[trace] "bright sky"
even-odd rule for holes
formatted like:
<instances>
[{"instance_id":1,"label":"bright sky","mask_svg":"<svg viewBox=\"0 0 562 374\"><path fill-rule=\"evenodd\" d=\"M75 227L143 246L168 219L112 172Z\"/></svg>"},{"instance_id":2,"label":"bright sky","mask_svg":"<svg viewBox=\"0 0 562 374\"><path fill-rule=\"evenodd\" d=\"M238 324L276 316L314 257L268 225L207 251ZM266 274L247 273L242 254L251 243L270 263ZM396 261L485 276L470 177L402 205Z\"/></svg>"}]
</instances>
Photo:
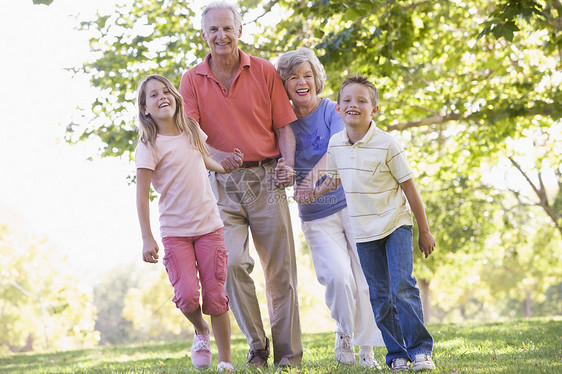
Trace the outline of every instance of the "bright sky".
<instances>
[{"instance_id":1,"label":"bright sky","mask_svg":"<svg viewBox=\"0 0 562 374\"><path fill-rule=\"evenodd\" d=\"M134 171L134 166L123 160L95 158L93 162L85 160L96 154L97 145L83 143L73 146L64 142L64 131L77 107L88 108L96 93L85 76L73 77L63 68L76 67L89 58L88 34L74 30L78 22L74 16L80 15L80 19L91 18L97 10L104 13L115 5L115 0L78 1L72 0L55 0L50 6L33 5L31 0L17 0L0 2L0 66L3 88L0 92L0 159L3 163L0 184L0 206L6 206L23 217L37 237L47 236L59 251L68 254L74 273L87 283L95 282L96 276L120 263L139 262L142 246L135 205L135 188L126 183L126 176ZM158 236L157 214L153 214L153 231ZM298 217L294 214L293 223L298 236ZM157 207L153 204L151 213L156 213Z\"/></svg>"},{"instance_id":2,"label":"bright sky","mask_svg":"<svg viewBox=\"0 0 562 374\"><path fill-rule=\"evenodd\" d=\"M92 144L69 145L63 140L65 126L78 105L87 108L95 94L85 77L74 78L63 68L79 66L89 54L88 36L73 29L77 22L67 14L94 14L93 8L83 4L95 4L97 8L106 9L116 1L98 0L89 2L66 0L55 0L51 6L33 5L31 0L0 2L0 68L3 77L0 95L0 159L3 163L0 186L0 202L22 216L37 236L47 236L60 252L68 254L75 271L91 281L97 272L119 262L127 262L139 259L139 243L134 203L134 188L127 185L125 178L133 168L125 162L115 159L106 159L90 162L85 159L95 154L96 146Z\"/></svg>"}]
</instances>

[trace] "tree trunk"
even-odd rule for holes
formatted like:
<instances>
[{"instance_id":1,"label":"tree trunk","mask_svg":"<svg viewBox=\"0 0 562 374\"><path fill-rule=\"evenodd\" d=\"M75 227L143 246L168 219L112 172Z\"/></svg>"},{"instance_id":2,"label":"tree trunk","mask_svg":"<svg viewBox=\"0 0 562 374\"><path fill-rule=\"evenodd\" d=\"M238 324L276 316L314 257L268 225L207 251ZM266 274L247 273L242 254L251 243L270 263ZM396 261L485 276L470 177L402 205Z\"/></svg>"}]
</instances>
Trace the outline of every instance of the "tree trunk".
<instances>
[{"instance_id":1,"label":"tree trunk","mask_svg":"<svg viewBox=\"0 0 562 374\"><path fill-rule=\"evenodd\" d=\"M421 296L424 315L424 319L425 323L429 323L431 319L432 315L431 302L431 297L429 287L429 282L424 279L419 279L418 284L421 292Z\"/></svg>"},{"instance_id":2,"label":"tree trunk","mask_svg":"<svg viewBox=\"0 0 562 374\"><path fill-rule=\"evenodd\" d=\"M465 321L467 320L466 313L466 308L465 304L461 304L460 306L459 304L459 310L463 321Z\"/></svg>"},{"instance_id":3,"label":"tree trunk","mask_svg":"<svg viewBox=\"0 0 562 374\"><path fill-rule=\"evenodd\" d=\"M527 318L531 318L532 316L531 307L532 303L531 296L531 292L526 292L526 298L524 302L524 309L525 317Z\"/></svg>"}]
</instances>

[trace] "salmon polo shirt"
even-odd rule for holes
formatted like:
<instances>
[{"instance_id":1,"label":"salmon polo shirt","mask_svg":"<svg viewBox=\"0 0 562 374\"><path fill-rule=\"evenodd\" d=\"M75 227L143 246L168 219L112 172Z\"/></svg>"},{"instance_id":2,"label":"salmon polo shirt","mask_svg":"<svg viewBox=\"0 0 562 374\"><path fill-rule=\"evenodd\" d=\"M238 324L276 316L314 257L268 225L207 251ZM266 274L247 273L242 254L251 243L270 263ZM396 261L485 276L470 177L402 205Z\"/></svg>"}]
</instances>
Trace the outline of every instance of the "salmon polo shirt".
<instances>
[{"instance_id":1,"label":"salmon polo shirt","mask_svg":"<svg viewBox=\"0 0 562 374\"><path fill-rule=\"evenodd\" d=\"M356 241L360 243L372 241L384 238L403 225L413 225L410 208L400 184L413 177L413 172L409 166L404 148L398 139L376 127L375 123L371 121L370 128L362 139L352 145L345 129L333 136L330 140L327 153L326 167L328 175L333 178L339 177L345 192L351 222Z\"/></svg>"},{"instance_id":2,"label":"salmon polo shirt","mask_svg":"<svg viewBox=\"0 0 562 374\"><path fill-rule=\"evenodd\" d=\"M240 66L229 89L216 80L211 71L209 64L211 54L207 55L204 61L186 72L182 77L179 90L184 100L186 115L195 119L208 136L207 144L222 152L232 152L234 148L239 148L244 154L244 161L261 161L268 158L276 158L280 153L277 144L274 131L293 122L296 118L282 82L272 64L264 59L248 55L239 50Z\"/></svg>"}]
</instances>

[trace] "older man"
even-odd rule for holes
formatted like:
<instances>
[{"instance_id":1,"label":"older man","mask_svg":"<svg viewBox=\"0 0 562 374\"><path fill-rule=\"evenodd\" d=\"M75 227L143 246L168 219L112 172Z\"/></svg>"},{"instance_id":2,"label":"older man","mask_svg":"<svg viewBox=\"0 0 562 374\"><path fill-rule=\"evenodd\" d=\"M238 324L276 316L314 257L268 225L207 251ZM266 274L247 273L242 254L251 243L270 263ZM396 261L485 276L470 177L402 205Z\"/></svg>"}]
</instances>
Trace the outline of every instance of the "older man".
<instances>
[{"instance_id":1,"label":"older man","mask_svg":"<svg viewBox=\"0 0 562 374\"><path fill-rule=\"evenodd\" d=\"M294 243L287 201L283 184L279 187L273 182L279 154L285 159L279 163L290 169L294 164L295 139L289 124L296 119L284 88L272 64L263 59L245 54L238 47L238 41L242 33L241 17L235 7L223 2L215 2L205 8L202 15L202 36L211 49L205 60L185 73L181 79L180 92L184 98L186 114L197 120L208 137L207 142L212 155L230 174L211 174L211 181L224 225L225 241L229 253L226 289L232 311L240 328L247 338L250 348L247 359L247 365L266 366L269 355L269 341L265 333L254 283L250 276L255 262L249 254L249 227L264 271L275 366L299 366L302 358L302 346L297 293L297 278ZM236 147L244 152L244 160L240 160L231 150Z\"/></svg>"}]
</instances>

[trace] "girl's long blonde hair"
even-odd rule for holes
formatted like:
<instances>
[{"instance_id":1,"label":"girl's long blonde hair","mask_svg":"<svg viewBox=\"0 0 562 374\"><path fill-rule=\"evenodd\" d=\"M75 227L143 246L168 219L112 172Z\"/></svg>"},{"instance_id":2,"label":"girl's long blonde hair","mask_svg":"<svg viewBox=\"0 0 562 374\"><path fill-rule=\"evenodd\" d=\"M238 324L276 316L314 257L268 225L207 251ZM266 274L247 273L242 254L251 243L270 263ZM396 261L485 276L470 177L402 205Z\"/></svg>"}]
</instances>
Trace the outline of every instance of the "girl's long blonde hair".
<instances>
[{"instance_id":1,"label":"girl's long blonde hair","mask_svg":"<svg viewBox=\"0 0 562 374\"><path fill-rule=\"evenodd\" d=\"M138 93L138 98L137 102L139 113L139 124L138 128L139 134L139 142L145 144L149 149L156 150L155 142L158 130L157 124L151 116L145 114L146 106L146 87L148 82L154 79L164 84L175 100L176 106L176 110L174 114L174 120L177 127L180 131L188 135L189 140L192 146L204 155L209 155L209 152L203 139L199 131L199 125L194 119L185 115L183 99L177 90L168 79L160 75L153 74L148 76L139 84Z\"/></svg>"}]
</instances>

